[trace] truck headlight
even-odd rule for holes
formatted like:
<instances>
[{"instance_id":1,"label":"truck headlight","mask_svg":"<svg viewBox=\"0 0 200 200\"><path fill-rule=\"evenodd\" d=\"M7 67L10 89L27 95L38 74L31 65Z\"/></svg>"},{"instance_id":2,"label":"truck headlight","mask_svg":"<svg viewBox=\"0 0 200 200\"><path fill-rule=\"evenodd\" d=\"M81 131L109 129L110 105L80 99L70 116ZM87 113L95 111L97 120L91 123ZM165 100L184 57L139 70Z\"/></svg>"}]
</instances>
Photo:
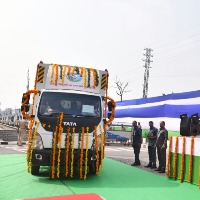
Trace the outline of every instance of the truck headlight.
<instances>
[{"instance_id":1,"label":"truck headlight","mask_svg":"<svg viewBox=\"0 0 200 200\"><path fill-rule=\"evenodd\" d=\"M40 135L40 134L37 133L36 140L35 141L34 148L39 149L43 149L44 148L43 145L42 139Z\"/></svg>"}]
</instances>

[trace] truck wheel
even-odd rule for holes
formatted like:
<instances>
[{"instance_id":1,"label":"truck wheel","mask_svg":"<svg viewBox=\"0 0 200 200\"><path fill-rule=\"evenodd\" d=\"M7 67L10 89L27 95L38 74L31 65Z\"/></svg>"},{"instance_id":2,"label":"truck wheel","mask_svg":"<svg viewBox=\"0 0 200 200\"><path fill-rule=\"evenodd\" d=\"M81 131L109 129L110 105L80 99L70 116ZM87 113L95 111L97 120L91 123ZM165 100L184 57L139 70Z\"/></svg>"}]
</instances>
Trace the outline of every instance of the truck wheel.
<instances>
[{"instance_id":1,"label":"truck wheel","mask_svg":"<svg viewBox=\"0 0 200 200\"><path fill-rule=\"evenodd\" d=\"M31 174L34 175L38 175L39 174L39 170L40 166L32 166L31 169Z\"/></svg>"},{"instance_id":2,"label":"truck wheel","mask_svg":"<svg viewBox=\"0 0 200 200\"><path fill-rule=\"evenodd\" d=\"M89 164L89 170L90 174L96 174L96 162L93 162ZM97 167L99 168L99 166ZM99 170L100 169L98 169L98 170Z\"/></svg>"}]
</instances>

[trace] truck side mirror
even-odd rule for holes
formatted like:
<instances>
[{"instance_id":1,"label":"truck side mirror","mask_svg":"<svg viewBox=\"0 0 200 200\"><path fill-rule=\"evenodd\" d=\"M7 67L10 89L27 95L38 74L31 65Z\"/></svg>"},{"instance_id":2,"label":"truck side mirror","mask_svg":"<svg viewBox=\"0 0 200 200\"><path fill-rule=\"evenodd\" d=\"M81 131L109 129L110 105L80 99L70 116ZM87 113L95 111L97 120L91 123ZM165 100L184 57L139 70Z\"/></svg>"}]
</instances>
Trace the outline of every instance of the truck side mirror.
<instances>
[{"instance_id":1,"label":"truck side mirror","mask_svg":"<svg viewBox=\"0 0 200 200\"><path fill-rule=\"evenodd\" d=\"M109 101L108 104L108 111L112 111L113 106L111 101Z\"/></svg>"},{"instance_id":2,"label":"truck side mirror","mask_svg":"<svg viewBox=\"0 0 200 200\"><path fill-rule=\"evenodd\" d=\"M21 106L21 111L23 111L28 112L30 108L30 105L28 104L24 105L26 106Z\"/></svg>"},{"instance_id":3,"label":"truck side mirror","mask_svg":"<svg viewBox=\"0 0 200 200\"><path fill-rule=\"evenodd\" d=\"M31 96L26 94L26 93L23 93L22 100L21 104L22 102L23 104L26 100L27 101L26 104L29 104L30 97Z\"/></svg>"}]
</instances>

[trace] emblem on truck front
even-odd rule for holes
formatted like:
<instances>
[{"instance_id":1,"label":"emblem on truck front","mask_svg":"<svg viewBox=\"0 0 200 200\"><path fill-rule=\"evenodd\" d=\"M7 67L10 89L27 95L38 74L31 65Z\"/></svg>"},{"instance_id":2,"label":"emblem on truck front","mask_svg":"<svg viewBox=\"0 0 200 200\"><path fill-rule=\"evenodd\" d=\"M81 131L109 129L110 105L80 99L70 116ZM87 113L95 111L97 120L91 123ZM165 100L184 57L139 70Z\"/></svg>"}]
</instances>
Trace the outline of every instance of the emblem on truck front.
<instances>
[{"instance_id":1,"label":"emblem on truck front","mask_svg":"<svg viewBox=\"0 0 200 200\"><path fill-rule=\"evenodd\" d=\"M66 75L66 77L69 81L74 82L78 82L82 80L82 78L79 74L78 75L75 71L74 74L72 74Z\"/></svg>"},{"instance_id":2,"label":"emblem on truck front","mask_svg":"<svg viewBox=\"0 0 200 200\"><path fill-rule=\"evenodd\" d=\"M76 126L76 122L63 122L63 125L66 126Z\"/></svg>"}]
</instances>

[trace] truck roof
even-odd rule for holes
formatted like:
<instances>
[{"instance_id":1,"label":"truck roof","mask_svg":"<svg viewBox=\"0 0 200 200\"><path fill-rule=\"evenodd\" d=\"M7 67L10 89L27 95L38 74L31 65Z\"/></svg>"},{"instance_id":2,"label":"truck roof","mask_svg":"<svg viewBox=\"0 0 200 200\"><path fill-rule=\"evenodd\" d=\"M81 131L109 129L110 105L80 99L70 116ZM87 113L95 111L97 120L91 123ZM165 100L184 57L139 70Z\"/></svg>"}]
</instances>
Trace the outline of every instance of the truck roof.
<instances>
[{"instance_id":1,"label":"truck roof","mask_svg":"<svg viewBox=\"0 0 200 200\"><path fill-rule=\"evenodd\" d=\"M42 63L40 62L37 67L36 82L35 82L37 91L38 90L44 89L57 90L73 90L94 93L102 95L100 96L105 96L108 82L108 74L107 70L104 71L91 68L80 67L74 66L55 64L48 64Z\"/></svg>"}]
</instances>

